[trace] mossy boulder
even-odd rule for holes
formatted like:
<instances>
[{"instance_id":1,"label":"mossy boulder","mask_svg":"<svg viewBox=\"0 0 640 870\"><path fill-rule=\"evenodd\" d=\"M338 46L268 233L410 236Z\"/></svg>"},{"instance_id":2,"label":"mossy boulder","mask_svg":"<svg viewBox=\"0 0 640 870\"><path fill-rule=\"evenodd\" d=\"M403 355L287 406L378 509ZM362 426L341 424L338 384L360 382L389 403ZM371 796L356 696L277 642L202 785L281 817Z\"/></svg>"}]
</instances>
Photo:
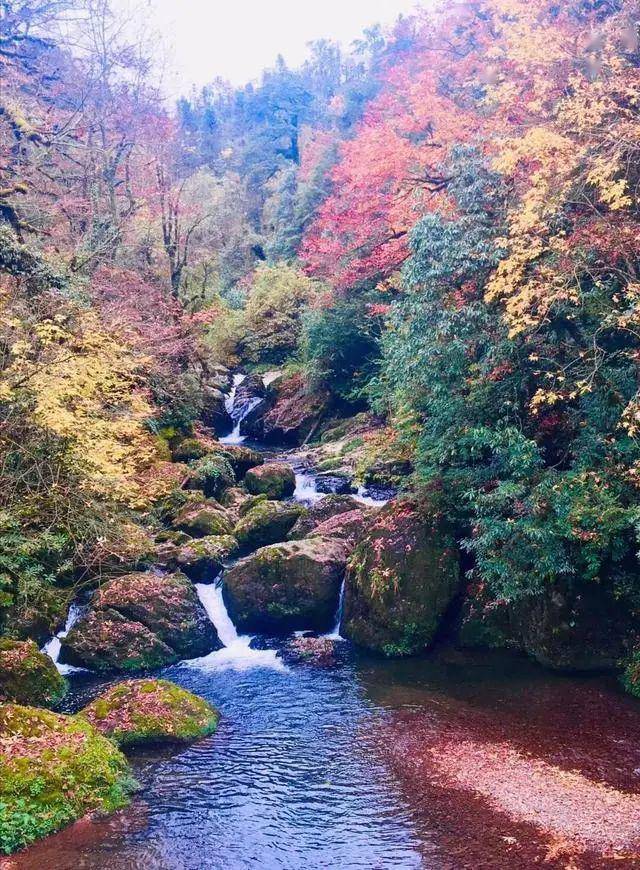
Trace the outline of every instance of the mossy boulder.
<instances>
[{"instance_id":1,"label":"mossy boulder","mask_svg":"<svg viewBox=\"0 0 640 870\"><path fill-rule=\"evenodd\" d=\"M309 533L310 537L318 536L340 538L354 547L364 535L368 525L370 514L362 509L357 509L335 515L321 523Z\"/></svg>"},{"instance_id":2,"label":"mossy boulder","mask_svg":"<svg viewBox=\"0 0 640 870\"><path fill-rule=\"evenodd\" d=\"M79 717L59 715L45 710L11 704L0 705L0 852L7 854L27 845L91 813L110 813L127 805L134 784L126 759L113 743L96 731L89 722Z\"/></svg>"},{"instance_id":3,"label":"mossy boulder","mask_svg":"<svg viewBox=\"0 0 640 870\"><path fill-rule=\"evenodd\" d=\"M339 661L336 641L330 638L311 635L312 636L298 636L291 638L283 651L283 658L287 663L298 664L307 664L322 667L335 667Z\"/></svg>"},{"instance_id":4,"label":"mossy boulder","mask_svg":"<svg viewBox=\"0 0 640 870\"><path fill-rule=\"evenodd\" d=\"M196 436L191 436L178 441L172 449L172 457L175 462L188 463L192 461L197 460L205 456L210 452L211 448L207 443Z\"/></svg>"},{"instance_id":5,"label":"mossy boulder","mask_svg":"<svg viewBox=\"0 0 640 870\"><path fill-rule=\"evenodd\" d=\"M264 547L235 565L225 574L225 592L231 614L239 630L284 633L302 629L328 630L333 623L349 548L341 541L319 537Z\"/></svg>"},{"instance_id":6,"label":"mossy boulder","mask_svg":"<svg viewBox=\"0 0 640 870\"><path fill-rule=\"evenodd\" d=\"M298 540L306 537L323 522L337 515L360 509L362 505L349 495L328 495L309 506L308 510L298 519L288 535L289 540Z\"/></svg>"},{"instance_id":7,"label":"mossy boulder","mask_svg":"<svg viewBox=\"0 0 640 870\"><path fill-rule=\"evenodd\" d=\"M233 525L222 506L217 501L210 499L206 501L194 504L187 504L182 510L177 513L172 525L175 530L182 531L195 538L230 535L233 529Z\"/></svg>"},{"instance_id":8,"label":"mossy boulder","mask_svg":"<svg viewBox=\"0 0 640 870\"><path fill-rule=\"evenodd\" d=\"M236 481L234 471L225 457L219 453L211 453L191 463L186 485L189 489L202 491L208 497L219 498L225 490L234 485Z\"/></svg>"},{"instance_id":9,"label":"mossy boulder","mask_svg":"<svg viewBox=\"0 0 640 870\"><path fill-rule=\"evenodd\" d=\"M178 545L168 543L159 549L159 563L172 570L177 570L181 571L194 582L204 582L212 580L222 570L224 561L232 556L238 549L238 542L233 536L221 535L188 540Z\"/></svg>"},{"instance_id":10,"label":"mossy boulder","mask_svg":"<svg viewBox=\"0 0 640 870\"><path fill-rule=\"evenodd\" d=\"M359 645L387 656L401 656L419 653L431 645L443 616L459 589L459 556L452 540L412 502L402 501L392 503L380 511L350 558L346 576L345 607L342 633Z\"/></svg>"},{"instance_id":11,"label":"mossy boulder","mask_svg":"<svg viewBox=\"0 0 640 870\"><path fill-rule=\"evenodd\" d=\"M298 504L274 501L260 501L252 507L242 516L234 530L234 534L242 551L249 551L285 540L288 532L305 511L304 507Z\"/></svg>"},{"instance_id":12,"label":"mossy boulder","mask_svg":"<svg viewBox=\"0 0 640 870\"><path fill-rule=\"evenodd\" d=\"M8 639L0 639L0 700L7 700L19 703L47 707L55 705L64 695L67 689L67 683L57 670L52 660L46 654L41 652L33 641L16 641Z\"/></svg>"},{"instance_id":13,"label":"mossy boulder","mask_svg":"<svg viewBox=\"0 0 640 870\"><path fill-rule=\"evenodd\" d=\"M266 495L253 496L248 493L245 488L235 487L226 491L222 499L222 503L228 515L235 523L251 509L257 504L268 500Z\"/></svg>"},{"instance_id":14,"label":"mossy boulder","mask_svg":"<svg viewBox=\"0 0 640 870\"><path fill-rule=\"evenodd\" d=\"M129 619L114 609L96 611L90 610L74 627L63 641L61 646L60 661L100 672L129 672L154 669L179 661L179 657L173 649L166 644L141 622Z\"/></svg>"},{"instance_id":15,"label":"mossy boulder","mask_svg":"<svg viewBox=\"0 0 640 870\"><path fill-rule=\"evenodd\" d=\"M240 445L222 445L215 448L216 453L224 457L231 467L238 480L241 480L250 469L264 464L264 456L256 450Z\"/></svg>"},{"instance_id":16,"label":"mossy boulder","mask_svg":"<svg viewBox=\"0 0 640 870\"><path fill-rule=\"evenodd\" d=\"M149 679L125 680L110 688L82 710L79 715L88 720L95 729L121 746L143 745L150 743L190 743L216 731L220 713L205 700L166 680Z\"/></svg>"},{"instance_id":17,"label":"mossy boulder","mask_svg":"<svg viewBox=\"0 0 640 870\"><path fill-rule=\"evenodd\" d=\"M295 473L291 467L283 463L267 463L262 466L251 469L247 472L244 482L248 492L254 495L264 494L270 499L283 499L293 495L295 488Z\"/></svg>"},{"instance_id":18,"label":"mossy boulder","mask_svg":"<svg viewBox=\"0 0 640 870\"><path fill-rule=\"evenodd\" d=\"M113 579L95 593L88 613L72 629L62 643L61 660L100 671L110 670L129 671L159 667L181 659L201 656L220 646L217 635L189 579L179 572L166 575L150 572L144 572Z\"/></svg>"}]
</instances>

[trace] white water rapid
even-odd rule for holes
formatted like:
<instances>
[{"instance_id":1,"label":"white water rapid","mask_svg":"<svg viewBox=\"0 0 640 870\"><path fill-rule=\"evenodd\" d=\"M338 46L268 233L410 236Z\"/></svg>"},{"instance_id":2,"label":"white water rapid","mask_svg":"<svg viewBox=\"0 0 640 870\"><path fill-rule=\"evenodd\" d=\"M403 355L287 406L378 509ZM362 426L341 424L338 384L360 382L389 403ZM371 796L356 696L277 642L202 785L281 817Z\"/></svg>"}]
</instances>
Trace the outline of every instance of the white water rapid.
<instances>
[{"instance_id":1,"label":"white water rapid","mask_svg":"<svg viewBox=\"0 0 640 870\"><path fill-rule=\"evenodd\" d=\"M61 648L61 642L82 615L84 609L81 605L73 604L70 607L64 629L59 632L43 646L41 651L49 656L55 664L58 671L64 675L82 671L86 669L59 663L59 659Z\"/></svg>"},{"instance_id":2,"label":"white water rapid","mask_svg":"<svg viewBox=\"0 0 640 870\"><path fill-rule=\"evenodd\" d=\"M219 639L224 645L222 649L214 651L203 657L182 661L181 666L208 671L224 669L245 670L256 668L269 668L282 671L288 670L275 650L256 650L251 648L252 637L248 635L239 635L224 604L221 579L212 584L196 584L196 590L199 598L218 634Z\"/></svg>"},{"instance_id":3,"label":"white water rapid","mask_svg":"<svg viewBox=\"0 0 640 870\"><path fill-rule=\"evenodd\" d=\"M244 437L240 433L240 425L245 415L236 420L233 413L237 390L246 377L246 374L235 374L233 377L233 383L230 391L225 401L225 409L234 422L234 426L232 431L229 435L219 438L220 443L231 444L240 444L244 441Z\"/></svg>"}]
</instances>

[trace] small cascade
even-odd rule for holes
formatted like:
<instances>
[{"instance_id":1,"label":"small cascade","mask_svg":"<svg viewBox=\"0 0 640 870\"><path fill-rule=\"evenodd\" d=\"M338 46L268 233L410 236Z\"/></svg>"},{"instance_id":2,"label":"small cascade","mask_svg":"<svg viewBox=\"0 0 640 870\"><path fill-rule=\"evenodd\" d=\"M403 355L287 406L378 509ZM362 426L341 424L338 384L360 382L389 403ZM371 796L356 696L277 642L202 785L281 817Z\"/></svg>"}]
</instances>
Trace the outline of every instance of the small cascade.
<instances>
[{"instance_id":1,"label":"small cascade","mask_svg":"<svg viewBox=\"0 0 640 870\"><path fill-rule=\"evenodd\" d=\"M82 605L76 604L72 604L69 610L64 628L44 645L41 651L49 656L55 664L57 669L61 674L65 675L85 670L86 669L64 664L58 663L61 650L61 641L69 632L82 615L85 609Z\"/></svg>"},{"instance_id":2,"label":"small cascade","mask_svg":"<svg viewBox=\"0 0 640 870\"><path fill-rule=\"evenodd\" d=\"M282 375L282 372L279 370L273 370L265 373L262 378L264 386L267 387Z\"/></svg>"},{"instance_id":3,"label":"small cascade","mask_svg":"<svg viewBox=\"0 0 640 870\"><path fill-rule=\"evenodd\" d=\"M346 573L341 585L335 623L335 624L331 632L327 633L325 637L332 640L340 641L344 640L340 633L344 610L346 587Z\"/></svg>"},{"instance_id":4,"label":"small cascade","mask_svg":"<svg viewBox=\"0 0 640 870\"><path fill-rule=\"evenodd\" d=\"M246 670L253 668L269 668L282 671L287 670L283 662L277 656L277 650L256 650L251 648L252 635L239 635L229 615L224 602L221 578L218 578L214 584L196 584L196 590L199 598L218 634L219 639L224 645L222 649L214 651L203 657L182 661L182 666L206 671L227 669Z\"/></svg>"},{"instance_id":5,"label":"small cascade","mask_svg":"<svg viewBox=\"0 0 640 870\"><path fill-rule=\"evenodd\" d=\"M390 499L388 498L378 499L365 494L367 489L363 486L359 486L356 493L353 496L353 498L365 505L373 507L381 507L387 504Z\"/></svg>"},{"instance_id":6,"label":"small cascade","mask_svg":"<svg viewBox=\"0 0 640 870\"><path fill-rule=\"evenodd\" d=\"M308 473L295 471L295 475L296 485L293 497L296 501L305 504L313 504L321 499L325 496L318 492L316 486L316 480L314 475Z\"/></svg>"},{"instance_id":7,"label":"small cascade","mask_svg":"<svg viewBox=\"0 0 640 870\"><path fill-rule=\"evenodd\" d=\"M233 381L231 389L225 401L225 409L234 422L234 428L230 434L219 439L220 443L233 444L240 444L245 439L240 434L240 428L241 418L236 420L234 413L234 408L236 396L238 388L246 378L246 374L238 373L233 376Z\"/></svg>"}]
</instances>

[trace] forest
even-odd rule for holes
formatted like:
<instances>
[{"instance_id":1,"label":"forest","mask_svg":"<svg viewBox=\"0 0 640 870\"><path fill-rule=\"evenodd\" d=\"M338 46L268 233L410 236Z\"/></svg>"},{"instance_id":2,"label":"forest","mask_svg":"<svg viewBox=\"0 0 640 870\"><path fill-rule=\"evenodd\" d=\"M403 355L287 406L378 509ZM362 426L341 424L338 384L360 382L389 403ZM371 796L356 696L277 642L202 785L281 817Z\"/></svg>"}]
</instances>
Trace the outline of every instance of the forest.
<instances>
[{"instance_id":1,"label":"forest","mask_svg":"<svg viewBox=\"0 0 640 870\"><path fill-rule=\"evenodd\" d=\"M234 722L243 678L325 680L349 673L386 712L384 769L432 796L428 826L450 860L415 857L396 829L358 848L354 831L344 829L353 852L267 854L265 867L553 867L639 866L640 806L637 778L640 675L640 8L635 0L465 0L425 5L388 27L372 24L351 47L323 37L310 44L305 64L291 69L280 56L259 80L239 87L217 78L174 101L163 94L153 38L135 32L105 0L0 0L0 854L17 853L12 867L73 867L84 846L27 846L87 815L122 811L147 782L123 750L150 742L214 747ZM93 852L91 867L250 867L249 851L212 858L221 832L199 833L199 861L120 835L120 853ZM475 708L461 675L478 668L496 705L466 733L459 710L426 737L425 719L405 720L391 696L399 680L411 710L428 683L430 704L448 692ZM527 794L506 807L498 767L522 783L539 778L542 810L527 809ZM524 741L512 703L520 691L537 725ZM618 755L595 737L610 709ZM446 803L433 783L450 780L461 805ZM461 796L471 794L485 806L482 827ZM286 706L288 690L255 683L251 691L272 691ZM323 717L336 713L319 682ZM458 691L439 684L444 670L460 682ZM473 835L450 829L458 812ZM401 747L420 760L407 773ZM500 707L509 725L488 726ZM257 827L247 841L264 850Z\"/></svg>"}]
</instances>

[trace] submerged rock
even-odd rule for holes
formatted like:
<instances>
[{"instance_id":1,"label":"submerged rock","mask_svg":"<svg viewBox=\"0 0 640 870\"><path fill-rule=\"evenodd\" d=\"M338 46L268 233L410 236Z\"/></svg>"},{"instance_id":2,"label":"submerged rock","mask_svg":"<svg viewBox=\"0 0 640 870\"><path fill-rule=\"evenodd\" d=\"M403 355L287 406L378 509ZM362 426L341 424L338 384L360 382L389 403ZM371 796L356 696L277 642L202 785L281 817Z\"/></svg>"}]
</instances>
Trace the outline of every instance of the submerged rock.
<instances>
[{"instance_id":1,"label":"submerged rock","mask_svg":"<svg viewBox=\"0 0 640 870\"><path fill-rule=\"evenodd\" d=\"M327 520L337 515L354 511L361 508L361 504L349 495L329 495L308 506L308 510L296 522L288 536L290 540L298 540L308 536L312 531Z\"/></svg>"},{"instance_id":2,"label":"submerged rock","mask_svg":"<svg viewBox=\"0 0 640 870\"><path fill-rule=\"evenodd\" d=\"M148 679L124 681L110 688L82 710L79 715L86 719L98 731L122 746L142 745L150 743L189 743L208 735L216 730L219 719L219 712L203 699L166 680Z\"/></svg>"},{"instance_id":3,"label":"submerged rock","mask_svg":"<svg viewBox=\"0 0 640 870\"><path fill-rule=\"evenodd\" d=\"M0 701L6 700L24 704L47 707L55 705L66 693L67 683L60 674L49 656L41 652L33 641L18 641L7 639L0 639Z\"/></svg>"},{"instance_id":4,"label":"submerged rock","mask_svg":"<svg viewBox=\"0 0 640 870\"><path fill-rule=\"evenodd\" d=\"M304 507L298 504L273 501L260 501L248 510L240 519L234 530L234 534L241 549L247 551L283 541L294 524L305 511Z\"/></svg>"},{"instance_id":5,"label":"submerged rock","mask_svg":"<svg viewBox=\"0 0 640 870\"><path fill-rule=\"evenodd\" d=\"M349 547L342 541L318 537L264 547L236 564L225 574L225 589L231 615L240 631L261 631L267 633L286 633L301 629L328 630L333 623Z\"/></svg>"},{"instance_id":6,"label":"submerged rock","mask_svg":"<svg viewBox=\"0 0 640 870\"><path fill-rule=\"evenodd\" d=\"M293 637L287 644L283 652L283 658L287 663L306 664L311 664L322 667L335 667L339 661L336 646L336 641L326 637L313 636L306 636Z\"/></svg>"},{"instance_id":7,"label":"submerged rock","mask_svg":"<svg viewBox=\"0 0 640 870\"><path fill-rule=\"evenodd\" d=\"M351 493L356 492L356 488L353 484L352 476L344 472L333 471L329 472L322 472L316 476L316 488L319 493L347 495Z\"/></svg>"},{"instance_id":8,"label":"submerged rock","mask_svg":"<svg viewBox=\"0 0 640 870\"><path fill-rule=\"evenodd\" d=\"M126 806L134 784L126 759L114 745L80 717L59 715L45 710L11 704L0 705L0 851L10 853L43 837L90 813L109 813Z\"/></svg>"},{"instance_id":9,"label":"submerged rock","mask_svg":"<svg viewBox=\"0 0 640 870\"><path fill-rule=\"evenodd\" d=\"M249 493L256 495L265 494L270 499L283 499L293 495L295 488L295 473L291 467L283 463L269 463L250 470L246 474L244 483Z\"/></svg>"},{"instance_id":10,"label":"submerged rock","mask_svg":"<svg viewBox=\"0 0 640 870\"><path fill-rule=\"evenodd\" d=\"M232 533L233 526L224 509L217 501L210 499L204 502L194 504L188 503L178 512L172 524L175 530L182 531L195 538L224 535L228 535Z\"/></svg>"},{"instance_id":11,"label":"submerged rock","mask_svg":"<svg viewBox=\"0 0 640 870\"><path fill-rule=\"evenodd\" d=\"M100 671L109 670L129 671L159 667L181 659L204 655L220 645L215 631L190 581L181 573L164 575L149 572L129 575L111 580L94 594L89 612L74 626L62 643L61 660Z\"/></svg>"},{"instance_id":12,"label":"submerged rock","mask_svg":"<svg viewBox=\"0 0 640 870\"><path fill-rule=\"evenodd\" d=\"M409 502L394 502L382 509L372 522L365 536L350 558L346 577L345 610L342 633L361 646L391 656L411 655L422 651L432 643L444 614L457 592L459 585L459 558L453 542L422 514L417 506Z\"/></svg>"}]
</instances>

